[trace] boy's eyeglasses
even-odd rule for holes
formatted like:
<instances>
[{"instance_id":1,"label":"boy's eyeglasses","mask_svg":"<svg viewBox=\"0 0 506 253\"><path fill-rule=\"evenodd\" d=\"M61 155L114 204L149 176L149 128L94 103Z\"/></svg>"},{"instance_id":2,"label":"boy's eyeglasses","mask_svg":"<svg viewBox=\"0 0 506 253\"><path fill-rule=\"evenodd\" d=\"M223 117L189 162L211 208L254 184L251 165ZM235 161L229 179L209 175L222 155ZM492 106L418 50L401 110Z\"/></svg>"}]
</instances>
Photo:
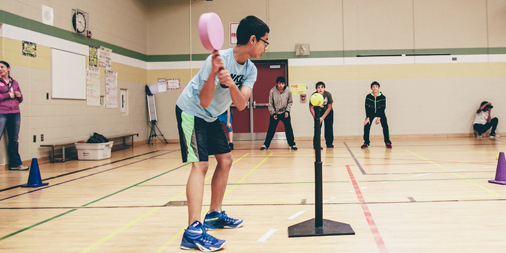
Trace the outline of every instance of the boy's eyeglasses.
<instances>
[{"instance_id":1,"label":"boy's eyeglasses","mask_svg":"<svg viewBox=\"0 0 506 253\"><path fill-rule=\"evenodd\" d=\"M269 42L266 41L260 38L259 40L263 41L265 44L265 49L267 49L269 45Z\"/></svg>"}]
</instances>

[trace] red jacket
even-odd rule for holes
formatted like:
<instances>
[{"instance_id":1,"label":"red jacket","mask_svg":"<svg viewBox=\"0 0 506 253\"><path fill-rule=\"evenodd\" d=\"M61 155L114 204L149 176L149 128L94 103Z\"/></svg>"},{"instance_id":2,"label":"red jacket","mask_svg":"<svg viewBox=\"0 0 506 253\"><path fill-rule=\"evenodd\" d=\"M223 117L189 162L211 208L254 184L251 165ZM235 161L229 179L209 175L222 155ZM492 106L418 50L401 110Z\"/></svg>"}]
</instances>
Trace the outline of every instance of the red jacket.
<instances>
[{"instance_id":1,"label":"red jacket","mask_svg":"<svg viewBox=\"0 0 506 253\"><path fill-rule=\"evenodd\" d=\"M1 77L0 80L0 114L18 113L20 112L19 105L23 100L23 96L19 97L15 97L11 100L9 93L12 92L19 91L22 95L18 82L13 79L9 76L9 83L6 83Z\"/></svg>"}]
</instances>

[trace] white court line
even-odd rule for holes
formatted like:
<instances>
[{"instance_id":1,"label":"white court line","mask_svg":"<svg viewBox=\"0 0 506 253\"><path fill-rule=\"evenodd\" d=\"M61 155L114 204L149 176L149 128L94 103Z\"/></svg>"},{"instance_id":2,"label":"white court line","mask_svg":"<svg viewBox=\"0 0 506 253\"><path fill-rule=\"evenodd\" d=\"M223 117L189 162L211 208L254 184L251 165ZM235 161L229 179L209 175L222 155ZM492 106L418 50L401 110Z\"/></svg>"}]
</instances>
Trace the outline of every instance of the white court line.
<instances>
[{"instance_id":1,"label":"white court line","mask_svg":"<svg viewBox=\"0 0 506 253\"><path fill-rule=\"evenodd\" d=\"M423 174L415 175L414 177L424 176L433 174L431 173L427 173L429 174Z\"/></svg>"},{"instance_id":2,"label":"white court line","mask_svg":"<svg viewBox=\"0 0 506 253\"><path fill-rule=\"evenodd\" d=\"M262 242L266 241L269 237L277 231L277 229L272 229L270 230L259 239L258 242Z\"/></svg>"},{"instance_id":3,"label":"white court line","mask_svg":"<svg viewBox=\"0 0 506 253\"><path fill-rule=\"evenodd\" d=\"M468 169L457 169L455 170L451 170L454 171L463 171Z\"/></svg>"},{"instance_id":4,"label":"white court line","mask_svg":"<svg viewBox=\"0 0 506 253\"><path fill-rule=\"evenodd\" d=\"M307 211L303 210L301 211L300 211L289 217L286 219L292 220L290 219L294 219L299 216L305 212Z\"/></svg>"}]
</instances>

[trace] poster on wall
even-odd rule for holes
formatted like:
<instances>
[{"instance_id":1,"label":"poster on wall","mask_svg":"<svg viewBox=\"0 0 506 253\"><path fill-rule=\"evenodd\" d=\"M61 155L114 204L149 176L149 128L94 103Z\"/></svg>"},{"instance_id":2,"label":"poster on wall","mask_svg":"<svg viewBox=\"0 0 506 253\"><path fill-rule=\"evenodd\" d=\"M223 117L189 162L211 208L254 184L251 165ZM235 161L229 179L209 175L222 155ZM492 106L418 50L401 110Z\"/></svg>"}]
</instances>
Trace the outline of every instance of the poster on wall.
<instances>
[{"instance_id":1,"label":"poster on wall","mask_svg":"<svg viewBox=\"0 0 506 253\"><path fill-rule=\"evenodd\" d=\"M307 94L307 88L306 84L290 84L290 89L293 95L294 94Z\"/></svg>"},{"instance_id":2,"label":"poster on wall","mask_svg":"<svg viewBox=\"0 0 506 253\"><path fill-rule=\"evenodd\" d=\"M236 45L237 43L237 30L239 23L237 22L231 22L229 25L229 32L230 30L229 39L230 45Z\"/></svg>"},{"instance_id":3,"label":"poster on wall","mask_svg":"<svg viewBox=\"0 0 506 253\"><path fill-rule=\"evenodd\" d=\"M167 90L167 80L164 78L159 78L158 81L158 92L166 92Z\"/></svg>"},{"instance_id":4,"label":"poster on wall","mask_svg":"<svg viewBox=\"0 0 506 253\"><path fill-rule=\"evenodd\" d=\"M170 90L176 90L180 89L180 78L170 78L168 79L167 80L167 89Z\"/></svg>"},{"instance_id":5,"label":"poster on wall","mask_svg":"<svg viewBox=\"0 0 506 253\"><path fill-rule=\"evenodd\" d=\"M98 67L98 56L97 47L89 46L89 66Z\"/></svg>"},{"instance_id":6,"label":"poster on wall","mask_svg":"<svg viewBox=\"0 0 506 253\"><path fill-rule=\"evenodd\" d=\"M100 100L100 70L98 67L94 66L88 66L87 69L87 106L99 106L101 105Z\"/></svg>"},{"instance_id":7,"label":"poster on wall","mask_svg":"<svg viewBox=\"0 0 506 253\"><path fill-rule=\"evenodd\" d=\"M101 46L98 51L98 57L99 61L98 63L100 68L103 69L108 70L110 71L112 66L111 61L111 57L112 49L109 49Z\"/></svg>"},{"instance_id":8,"label":"poster on wall","mask_svg":"<svg viewBox=\"0 0 506 253\"><path fill-rule=\"evenodd\" d=\"M23 56L36 57L36 43L34 43L26 41L22 41L22 52Z\"/></svg>"},{"instance_id":9,"label":"poster on wall","mask_svg":"<svg viewBox=\"0 0 506 253\"><path fill-rule=\"evenodd\" d=\"M116 108L118 107L117 98L117 72L107 71L106 70L105 83L105 90L106 94L105 95L105 107L108 108Z\"/></svg>"}]
</instances>

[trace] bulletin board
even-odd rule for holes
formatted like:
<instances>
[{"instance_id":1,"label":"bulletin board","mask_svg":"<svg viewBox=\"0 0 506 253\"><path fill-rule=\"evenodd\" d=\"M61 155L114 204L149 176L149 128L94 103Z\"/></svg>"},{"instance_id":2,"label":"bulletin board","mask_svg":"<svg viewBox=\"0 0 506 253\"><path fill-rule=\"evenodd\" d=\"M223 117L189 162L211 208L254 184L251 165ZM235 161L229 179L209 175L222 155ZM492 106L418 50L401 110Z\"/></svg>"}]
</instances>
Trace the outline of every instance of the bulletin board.
<instances>
[{"instance_id":1,"label":"bulletin board","mask_svg":"<svg viewBox=\"0 0 506 253\"><path fill-rule=\"evenodd\" d=\"M51 76L52 88L51 97L58 99L86 99L86 56L53 48L51 50Z\"/></svg>"}]
</instances>

